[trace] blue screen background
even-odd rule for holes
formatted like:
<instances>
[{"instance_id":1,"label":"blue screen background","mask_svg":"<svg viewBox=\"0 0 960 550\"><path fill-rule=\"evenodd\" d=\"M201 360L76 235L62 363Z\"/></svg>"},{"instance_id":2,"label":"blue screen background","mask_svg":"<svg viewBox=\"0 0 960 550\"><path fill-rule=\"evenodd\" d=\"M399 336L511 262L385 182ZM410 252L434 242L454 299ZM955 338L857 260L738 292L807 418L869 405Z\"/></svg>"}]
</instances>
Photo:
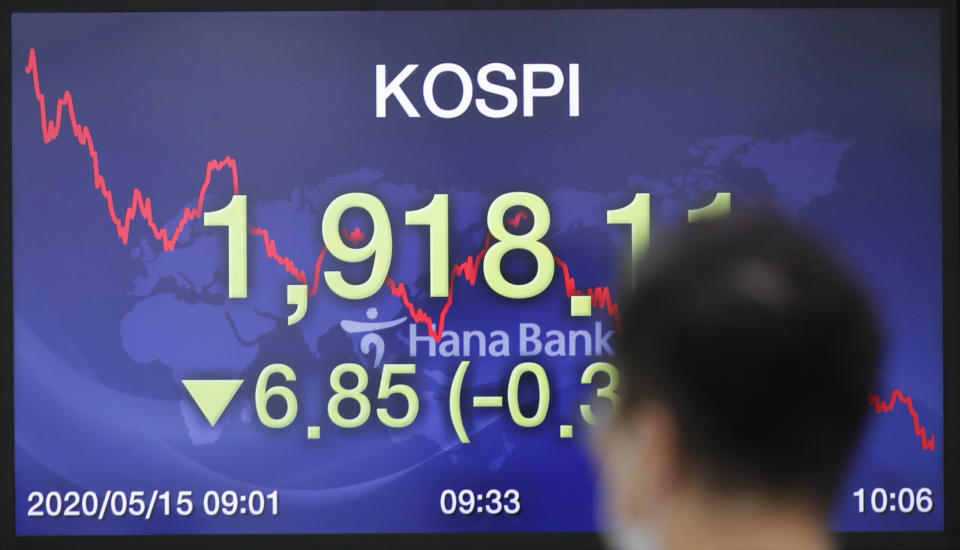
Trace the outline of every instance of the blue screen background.
<instances>
[{"instance_id":1,"label":"blue screen background","mask_svg":"<svg viewBox=\"0 0 960 550\"><path fill-rule=\"evenodd\" d=\"M458 263L482 249L487 206L499 194L517 189L537 193L549 204L553 222L544 242L569 265L580 289L606 285L618 297L617 272L629 249L625 227L605 224L605 210L622 207L637 192L651 193L653 238L723 190L739 205L770 205L822 234L864 277L885 319L889 340L878 394L886 401L895 388L910 396L937 448L924 451L905 406L874 415L837 498L832 524L839 530L941 530L942 505L927 514L860 514L850 493L859 488L931 487L939 506L943 489L941 160L939 23L935 9L802 10L163 14L15 14L12 25L16 492L17 534L470 532L481 531L591 531L599 528L587 428L575 412L593 391L578 382L589 357L537 358L551 376L551 407L541 428L518 428L505 411L464 408L471 444L459 443L446 411L450 382L460 358L409 356L409 320L385 333L384 362L416 362L421 411L413 426L393 431L373 419L354 431L334 427L326 416L329 369L346 361L370 366L369 396L375 397L379 369L339 321L363 321L372 306L382 321L410 315L387 287L363 302L343 301L321 284L301 324L286 327L285 285L297 282L250 236L250 292L247 300L226 300L226 231L190 221L175 250L164 252L138 216L127 245L121 243L92 177L91 158L65 125L56 141L44 145L32 80L23 70L34 47L49 117L66 89L72 93L80 123L89 126L116 209L124 213L136 187L150 198L157 223L172 230L186 207L194 207L208 160L236 158L240 190L250 198L250 224L268 229L280 252L312 277L324 207L339 194L362 190L382 199L393 223L394 251L390 277L406 284L414 302L436 318L444 300L428 298L426 231L403 225L402 212L421 207L440 191L451 195L451 262ZM455 62L472 74L488 62L505 62L519 73L524 62L580 65L580 117L568 117L566 95L536 100L534 117L484 118L473 108L457 119L437 119L424 108L420 85L429 66ZM540 323L545 329L615 329L614 319L601 310L588 320L571 318L560 270L548 290L532 300L512 301L493 294L480 275L475 286L458 278L447 329L508 332L514 349L510 357L473 357L463 395L503 394L516 355L518 322ZM279 490L281 514L256 517L48 518L26 516L30 491ZM297 371L298 417L290 427L273 431L259 424L252 391L260 369L277 361ZM446 489L519 489L524 509L519 515L443 515L439 495ZM247 381L215 427L209 427L180 384L183 378L242 378ZM374 66L385 63L392 76L410 62L421 66L404 88L423 116L409 119L391 99L387 118L375 118ZM205 210L226 206L232 191L228 171L214 173ZM817 407L817 387L770 388L801 406ZM449 107L459 100L459 83L448 75L437 81L437 102ZM351 213L342 225L370 233L369 219ZM322 425L321 440L306 440L307 425ZM573 440L557 437L562 423L574 424ZM328 256L323 269L344 267ZM524 272L523 257L507 269Z\"/></svg>"}]
</instances>

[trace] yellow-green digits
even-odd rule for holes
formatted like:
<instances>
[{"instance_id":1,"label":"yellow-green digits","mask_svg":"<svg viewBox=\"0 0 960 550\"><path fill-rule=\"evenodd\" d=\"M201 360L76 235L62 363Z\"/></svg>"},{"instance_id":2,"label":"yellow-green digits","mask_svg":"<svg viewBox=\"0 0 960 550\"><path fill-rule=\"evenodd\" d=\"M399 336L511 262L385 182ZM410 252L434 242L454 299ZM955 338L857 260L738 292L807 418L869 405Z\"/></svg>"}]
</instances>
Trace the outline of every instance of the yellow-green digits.
<instances>
[{"instance_id":1,"label":"yellow-green digits","mask_svg":"<svg viewBox=\"0 0 960 550\"><path fill-rule=\"evenodd\" d=\"M463 421L461 406L461 399L462 391L465 375L470 363L470 360L462 360L455 373L451 383L451 388L449 396L449 407L452 423L460 441L465 444L470 443Z\"/></svg>"},{"instance_id":2,"label":"yellow-green digits","mask_svg":"<svg viewBox=\"0 0 960 550\"><path fill-rule=\"evenodd\" d=\"M724 216L729 214L731 209L731 193L727 192L718 192L711 203L701 208L688 210L688 222L691 223L702 221L713 218Z\"/></svg>"},{"instance_id":3,"label":"yellow-green digits","mask_svg":"<svg viewBox=\"0 0 960 550\"><path fill-rule=\"evenodd\" d=\"M307 310L309 295L308 286L305 284L287 284L287 304L296 307L295 311L287 317L287 322L288 326L292 326L302 320Z\"/></svg>"},{"instance_id":4,"label":"yellow-green digits","mask_svg":"<svg viewBox=\"0 0 960 550\"><path fill-rule=\"evenodd\" d=\"M405 213L405 224L410 225L425 225L429 227L429 273L430 297L447 297L449 293L449 211L447 194L435 194L432 200L423 208Z\"/></svg>"},{"instance_id":5,"label":"yellow-green digits","mask_svg":"<svg viewBox=\"0 0 960 550\"><path fill-rule=\"evenodd\" d=\"M609 377L609 381L607 385L596 389L596 397L609 400L614 408L619 404L619 397L616 393L619 383L619 372L612 364L605 362L595 362L588 366L584 371L581 377L581 384L592 384L593 379L598 372L603 372ZM596 424L596 418L590 404L582 404L580 407L581 415L587 423L592 425Z\"/></svg>"},{"instance_id":6,"label":"yellow-green digits","mask_svg":"<svg viewBox=\"0 0 960 550\"><path fill-rule=\"evenodd\" d=\"M255 403L256 411L261 422L265 427L277 429L286 427L292 423L298 413L298 404L296 396L290 388L280 385L274 386L268 389L267 385L270 377L274 374L280 374L288 382L296 381L296 376L292 368L282 363L275 363L264 368L258 378L255 391ZM267 410L268 400L274 396L280 396L286 403L286 410L284 415L279 418L271 417Z\"/></svg>"},{"instance_id":7,"label":"yellow-green digits","mask_svg":"<svg viewBox=\"0 0 960 550\"><path fill-rule=\"evenodd\" d=\"M328 415L334 424L343 428L355 428L364 424L370 416L371 408L369 399L362 393L368 385L368 376L366 371L361 365L353 363L343 363L334 368L330 376L330 384L335 393L328 402ZM356 417L346 418L340 414L339 405L344 399L354 399L359 405L360 409ZM355 387L348 389L343 387L341 378L346 372L353 373L357 378L357 383Z\"/></svg>"},{"instance_id":8,"label":"yellow-green digits","mask_svg":"<svg viewBox=\"0 0 960 550\"><path fill-rule=\"evenodd\" d=\"M238 194L233 196L227 206L217 211L205 212L203 220L204 226L224 226L228 228L228 298L247 298L247 237L248 233L247 218L247 196Z\"/></svg>"},{"instance_id":9,"label":"yellow-green digits","mask_svg":"<svg viewBox=\"0 0 960 550\"><path fill-rule=\"evenodd\" d=\"M366 193L353 192L342 195L333 200L324 212L321 230L324 243L329 253L341 261L356 263L374 257L369 279L359 284L348 283L339 271L324 271L325 281L329 288L340 297L352 300L359 300L367 298L379 291L387 277L392 258L392 231L388 215L382 202L374 196ZM368 242L363 246L355 248L343 242L340 230L340 222L343 215L349 208L359 208L365 210L372 219L373 230Z\"/></svg>"},{"instance_id":10,"label":"yellow-green digits","mask_svg":"<svg viewBox=\"0 0 960 550\"><path fill-rule=\"evenodd\" d=\"M486 253L483 263L483 275L489 287L502 296L514 299L522 299L534 297L544 291L549 285L553 278L555 267L553 256L548 247L538 240L545 236L550 226L550 214L546 203L537 195L526 192L508 192L496 198L488 209L487 220L488 230L497 241ZM506 280L502 274L501 262L506 253L512 250L525 250L533 255L537 264L537 269L533 278L527 283L515 284ZM504 217L508 209L515 206L522 206L530 211L533 221L533 226L527 234L515 235L509 232L504 225Z\"/></svg>"},{"instance_id":11,"label":"yellow-green digits","mask_svg":"<svg viewBox=\"0 0 960 550\"><path fill-rule=\"evenodd\" d=\"M542 366L532 362L524 362L517 365L511 373L508 383L507 399L509 411L512 418L517 425L526 428L536 427L542 423L547 414L550 400L550 390L547 376ZM535 376L539 392L537 409L533 416L525 417L520 409L519 402L519 384L522 376L527 373L531 373Z\"/></svg>"},{"instance_id":12,"label":"yellow-green digits","mask_svg":"<svg viewBox=\"0 0 960 550\"><path fill-rule=\"evenodd\" d=\"M650 198L649 193L636 193L632 201L627 205L621 208L607 211L607 224L621 224L630 225L631 233L631 264L635 269L639 260L646 251L649 245L650 235Z\"/></svg>"},{"instance_id":13,"label":"yellow-green digits","mask_svg":"<svg viewBox=\"0 0 960 550\"><path fill-rule=\"evenodd\" d=\"M390 384L392 374L415 374L416 368L415 364L385 364L383 366L378 395L378 399L388 399L391 395L398 394L403 396L407 402L407 411L405 415L399 418L391 417L386 408L382 407L377 408L377 416L384 425L394 428L402 428L411 425L419 412L419 399L415 391L411 386L404 384Z\"/></svg>"}]
</instances>

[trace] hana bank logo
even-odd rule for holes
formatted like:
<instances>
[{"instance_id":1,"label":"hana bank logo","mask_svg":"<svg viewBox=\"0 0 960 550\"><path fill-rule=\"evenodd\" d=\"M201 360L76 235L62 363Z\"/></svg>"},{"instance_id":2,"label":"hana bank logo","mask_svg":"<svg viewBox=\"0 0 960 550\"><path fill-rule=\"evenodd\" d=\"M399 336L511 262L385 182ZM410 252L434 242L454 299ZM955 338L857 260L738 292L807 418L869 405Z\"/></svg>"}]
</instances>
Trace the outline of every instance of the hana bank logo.
<instances>
[{"instance_id":1,"label":"hana bank logo","mask_svg":"<svg viewBox=\"0 0 960 550\"><path fill-rule=\"evenodd\" d=\"M341 320L340 327L349 334L363 334L359 345L361 353L366 354L373 353L374 357L373 367L378 367L383 357L385 349L385 342L383 338L378 332L400 325L406 320L406 316L388 321L375 321L378 316L378 310L374 307L369 307L366 312L367 321Z\"/></svg>"}]
</instances>

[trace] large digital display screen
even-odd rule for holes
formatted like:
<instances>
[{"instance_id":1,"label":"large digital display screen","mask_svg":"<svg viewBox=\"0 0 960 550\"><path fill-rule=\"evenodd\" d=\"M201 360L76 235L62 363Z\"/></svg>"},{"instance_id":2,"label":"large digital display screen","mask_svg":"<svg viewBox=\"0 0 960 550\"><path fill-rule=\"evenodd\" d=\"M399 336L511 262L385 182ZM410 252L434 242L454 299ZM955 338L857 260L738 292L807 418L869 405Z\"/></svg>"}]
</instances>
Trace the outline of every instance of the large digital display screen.
<instances>
[{"instance_id":1,"label":"large digital display screen","mask_svg":"<svg viewBox=\"0 0 960 550\"><path fill-rule=\"evenodd\" d=\"M15 530L20 535L309 533L582 532L602 530L588 445L596 418L616 404L620 366L612 348L625 298L624 270L671 227L749 207L768 206L823 236L865 281L885 321L887 343L881 377L863 407L869 424L835 500L831 526L839 531L939 531L944 525L940 21L936 9L456 11L273 13L21 13L12 15ZM820 407L817 387L769 388L798 409Z\"/></svg>"}]
</instances>

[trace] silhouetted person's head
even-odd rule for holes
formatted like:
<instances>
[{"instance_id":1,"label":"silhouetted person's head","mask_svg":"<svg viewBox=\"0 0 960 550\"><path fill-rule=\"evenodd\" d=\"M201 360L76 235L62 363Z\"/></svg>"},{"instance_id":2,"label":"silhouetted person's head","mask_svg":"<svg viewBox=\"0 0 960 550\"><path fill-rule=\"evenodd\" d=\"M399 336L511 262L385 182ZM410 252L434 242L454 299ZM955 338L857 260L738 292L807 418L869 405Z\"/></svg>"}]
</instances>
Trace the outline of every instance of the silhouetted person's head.
<instances>
[{"instance_id":1,"label":"silhouetted person's head","mask_svg":"<svg viewBox=\"0 0 960 550\"><path fill-rule=\"evenodd\" d=\"M724 546L724 534L734 537L733 549L824 546L825 516L849 456L858 441L878 360L880 333L866 296L852 274L818 240L771 214L728 217L686 225L670 236L658 236L637 268L633 295L624 312L616 359L621 374L619 407L602 441L607 511L623 545L644 548L653 532L665 548ZM774 523L779 534L761 532Z\"/></svg>"}]
</instances>

